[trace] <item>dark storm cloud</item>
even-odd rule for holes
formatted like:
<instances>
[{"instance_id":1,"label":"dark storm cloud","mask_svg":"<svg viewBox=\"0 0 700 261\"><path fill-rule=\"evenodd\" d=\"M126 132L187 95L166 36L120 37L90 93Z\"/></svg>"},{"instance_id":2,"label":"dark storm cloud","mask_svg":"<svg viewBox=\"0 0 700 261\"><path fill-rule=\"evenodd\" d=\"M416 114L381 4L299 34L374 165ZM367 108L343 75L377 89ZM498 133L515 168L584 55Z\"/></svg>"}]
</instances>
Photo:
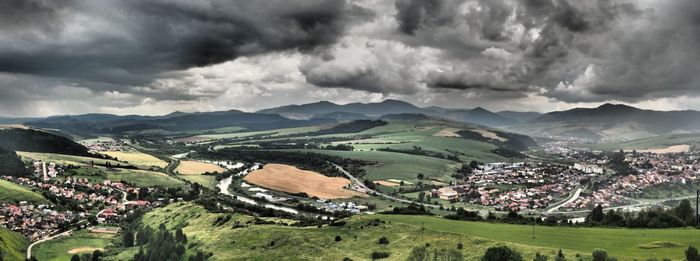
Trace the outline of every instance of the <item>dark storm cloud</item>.
<instances>
[{"instance_id":1,"label":"dark storm cloud","mask_svg":"<svg viewBox=\"0 0 700 261\"><path fill-rule=\"evenodd\" d=\"M429 73L425 80L428 87L471 90L477 89L508 90L518 92L542 92L550 98L567 101L599 101L618 99L631 101L659 97L700 94L700 78L696 73L700 67L700 1L689 0L646 2L615 0L576 1L570 0L502 0L442 1L398 0L396 4L398 28L404 42L411 45L438 48L443 52L443 59L453 64L451 69ZM501 60L486 56L484 51L492 47L503 53Z\"/></svg>"},{"instance_id":2,"label":"dark storm cloud","mask_svg":"<svg viewBox=\"0 0 700 261\"><path fill-rule=\"evenodd\" d=\"M0 40L0 71L4 72L74 78L98 82L133 84L144 84L153 79L154 75L164 72L218 63L239 57L274 51L296 49L303 51L334 43L343 31L352 15L362 14L357 8L342 1L330 0L298 1L281 0L271 1L226 1L208 0L166 1L162 0L146 1L131 0L121 1L58 0L11 0L0 3L0 31L4 39Z\"/></svg>"}]
</instances>

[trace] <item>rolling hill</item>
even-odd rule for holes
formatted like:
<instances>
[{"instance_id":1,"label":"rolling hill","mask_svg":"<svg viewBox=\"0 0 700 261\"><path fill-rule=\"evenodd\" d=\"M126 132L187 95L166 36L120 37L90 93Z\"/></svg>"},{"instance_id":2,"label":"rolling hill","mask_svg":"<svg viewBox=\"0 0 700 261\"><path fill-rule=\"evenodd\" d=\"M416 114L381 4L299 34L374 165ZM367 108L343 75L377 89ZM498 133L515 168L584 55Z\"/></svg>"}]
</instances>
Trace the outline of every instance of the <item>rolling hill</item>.
<instances>
[{"instance_id":1,"label":"rolling hill","mask_svg":"<svg viewBox=\"0 0 700 261\"><path fill-rule=\"evenodd\" d=\"M513 127L529 134L536 135L536 134L580 138L596 141L624 141L666 134L692 133L700 131L700 112L691 110L681 111L662 111L646 110L619 104L605 104L595 108L578 108L569 110L546 113L526 123Z\"/></svg>"},{"instance_id":2,"label":"rolling hill","mask_svg":"<svg viewBox=\"0 0 700 261\"><path fill-rule=\"evenodd\" d=\"M473 109L451 109L433 106L431 107L421 108L407 102L396 100L388 99L378 103L353 103L341 105L325 101L313 103L297 105L290 105L261 110L257 113L273 113L294 119L317 118L352 119L366 119L385 115L408 114L422 114L430 116L439 117L466 123L470 123L493 127L512 125L522 121L519 119L515 119L492 112L480 107ZM513 114L511 116L519 117Z\"/></svg>"},{"instance_id":3,"label":"rolling hill","mask_svg":"<svg viewBox=\"0 0 700 261\"><path fill-rule=\"evenodd\" d=\"M0 147L6 151L21 151L32 152L55 153L82 156L93 156L85 147L65 137L41 131L29 129L20 129L12 128L10 129L0 130Z\"/></svg>"},{"instance_id":4,"label":"rolling hill","mask_svg":"<svg viewBox=\"0 0 700 261\"><path fill-rule=\"evenodd\" d=\"M137 133L144 131L155 130L173 132L195 130L207 130L228 127L240 127L252 130L261 130L298 127L317 125L323 123L334 122L333 119L295 120L287 118L274 114L250 113L234 110L227 111L196 113L185 113L177 112L162 116L122 116L106 114L91 114L72 116L58 116L24 123L37 128L56 129L75 134L83 135Z\"/></svg>"}]
</instances>

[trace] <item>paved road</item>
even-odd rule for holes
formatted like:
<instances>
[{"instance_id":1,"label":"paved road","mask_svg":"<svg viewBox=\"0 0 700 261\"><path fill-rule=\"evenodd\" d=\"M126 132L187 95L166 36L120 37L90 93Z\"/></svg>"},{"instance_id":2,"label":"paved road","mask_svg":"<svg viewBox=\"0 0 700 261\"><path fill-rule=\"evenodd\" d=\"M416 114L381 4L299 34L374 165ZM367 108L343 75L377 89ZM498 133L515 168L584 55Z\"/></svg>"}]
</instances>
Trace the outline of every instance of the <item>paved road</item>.
<instances>
[{"instance_id":1,"label":"paved road","mask_svg":"<svg viewBox=\"0 0 700 261\"><path fill-rule=\"evenodd\" d=\"M551 208L545 212L550 213L557 211L561 206L562 206L569 203L574 201L578 198L580 194L583 190L582 188L577 188L576 192L573 195L573 196L566 200L562 202L558 203L552 208Z\"/></svg>"},{"instance_id":2,"label":"paved road","mask_svg":"<svg viewBox=\"0 0 700 261\"><path fill-rule=\"evenodd\" d=\"M604 208L604 210L613 210L629 208L644 207L650 206L669 201L688 199L691 199L697 197L694 195L690 196L687 196L671 198L661 199L655 199L651 200L649 199L645 199L644 198L645 202L626 205L613 207ZM576 211L560 211L548 213L549 214L574 214L589 213L591 210L578 210Z\"/></svg>"},{"instance_id":3,"label":"paved road","mask_svg":"<svg viewBox=\"0 0 700 261\"><path fill-rule=\"evenodd\" d=\"M61 236L66 236L70 235L71 232L75 230L76 229L72 229L67 231L42 239L33 243L28 246L27 251L27 259L30 259L32 255L31 252L34 245L35 247L35 245L43 242L48 241Z\"/></svg>"}]
</instances>

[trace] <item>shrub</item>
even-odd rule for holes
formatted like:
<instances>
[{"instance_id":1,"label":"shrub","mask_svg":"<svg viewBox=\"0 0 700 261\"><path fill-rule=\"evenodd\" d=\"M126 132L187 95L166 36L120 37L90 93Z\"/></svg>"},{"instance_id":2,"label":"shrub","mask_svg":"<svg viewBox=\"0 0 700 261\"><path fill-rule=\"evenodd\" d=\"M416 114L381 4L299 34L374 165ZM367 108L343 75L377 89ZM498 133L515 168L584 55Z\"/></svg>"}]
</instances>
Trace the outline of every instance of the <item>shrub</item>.
<instances>
[{"instance_id":1,"label":"shrub","mask_svg":"<svg viewBox=\"0 0 700 261\"><path fill-rule=\"evenodd\" d=\"M381 244L386 245L390 243L388 239L386 237L382 237L378 240L378 244Z\"/></svg>"},{"instance_id":2,"label":"shrub","mask_svg":"<svg viewBox=\"0 0 700 261\"><path fill-rule=\"evenodd\" d=\"M372 259L379 259L388 258L390 255L390 253L386 252L378 252L376 251L372 253L371 256Z\"/></svg>"},{"instance_id":3,"label":"shrub","mask_svg":"<svg viewBox=\"0 0 700 261\"><path fill-rule=\"evenodd\" d=\"M487 249L484 255L481 259L483 261L524 261L520 253L505 246L499 246L497 247L491 247Z\"/></svg>"},{"instance_id":4,"label":"shrub","mask_svg":"<svg viewBox=\"0 0 700 261\"><path fill-rule=\"evenodd\" d=\"M689 246L685 252L686 258L689 261L700 261L700 255L698 254L698 250L694 247L693 246Z\"/></svg>"},{"instance_id":5,"label":"shrub","mask_svg":"<svg viewBox=\"0 0 700 261\"><path fill-rule=\"evenodd\" d=\"M594 249L592 253L593 261L605 261L608 259L608 255L605 249Z\"/></svg>"},{"instance_id":6,"label":"shrub","mask_svg":"<svg viewBox=\"0 0 700 261\"><path fill-rule=\"evenodd\" d=\"M342 240L341 236L337 235L336 234L335 241L338 242Z\"/></svg>"}]
</instances>

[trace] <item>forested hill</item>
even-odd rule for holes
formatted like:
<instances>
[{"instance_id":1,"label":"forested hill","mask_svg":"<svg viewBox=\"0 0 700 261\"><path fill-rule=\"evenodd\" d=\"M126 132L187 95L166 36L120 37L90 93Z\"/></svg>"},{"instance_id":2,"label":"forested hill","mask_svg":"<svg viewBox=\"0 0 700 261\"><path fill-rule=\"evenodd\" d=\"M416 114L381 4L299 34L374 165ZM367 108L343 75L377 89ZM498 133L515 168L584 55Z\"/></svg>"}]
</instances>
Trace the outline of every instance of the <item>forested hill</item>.
<instances>
[{"instance_id":1,"label":"forested hill","mask_svg":"<svg viewBox=\"0 0 700 261\"><path fill-rule=\"evenodd\" d=\"M4 149L0 147L0 176L6 176L4 175L15 176L27 176L28 172L21 160L14 151L9 151Z\"/></svg>"},{"instance_id":2,"label":"forested hill","mask_svg":"<svg viewBox=\"0 0 700 261\"><path fill-rule=\"evenodd\" d=\"M82 156L93 156L85 147L65 137L60 136L40 131L28 129L7 129L3 130L0 130L0 147L6 151L23 151L34 152L55 153Z\"/></svg>"}]
</instances>

